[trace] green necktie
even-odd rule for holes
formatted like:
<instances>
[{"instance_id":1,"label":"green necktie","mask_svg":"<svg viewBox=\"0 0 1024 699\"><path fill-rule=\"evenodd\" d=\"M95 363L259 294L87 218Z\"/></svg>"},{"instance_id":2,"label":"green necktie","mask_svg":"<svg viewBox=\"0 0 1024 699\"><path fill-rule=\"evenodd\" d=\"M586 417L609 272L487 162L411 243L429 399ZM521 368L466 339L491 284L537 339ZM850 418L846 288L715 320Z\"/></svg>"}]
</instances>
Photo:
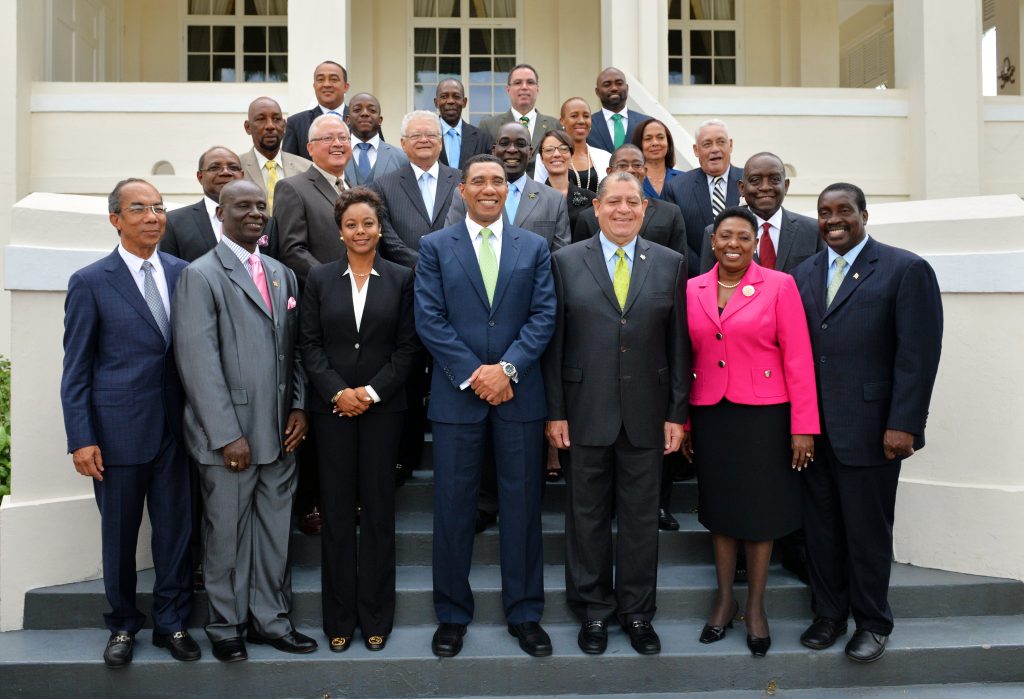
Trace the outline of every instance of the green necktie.
<instances>
[{"instance_id":1,"label":"green necktie","mask_svg":"<svg viewBox=\"0 0 1024 699\"><path fill-rule=\"evenodd\" d=\"M617 248L616 253L618 260L616 263L613 276L613 286L615 294L620 306L624 310L625 305L628 294L630 279L630 271L626 259L626 252L621 248Z\"/></svg>"},{"instance_id":2,"label":"green necktie","mask_svg":"<svg viewBox=\"0 0 1024 699\"><path fill-rule=\"evenodd\" d=\"M518 121L525 127L529 130L529 117L525 116L521 116Z\"/></svg>"},{"instance_id":3,"label":"green necktie","mask_svg":"<svg viewBox=\"0 0 1024 699\"><path fill-rule=\"evenodd\" d=\"M845 277L845 269L847 262L841 255L835 259L836 270L830 283L828 286L826 296L826 309L831 305Z\"/></svg>"},{"instance_id":4,"label":"green necktie","mask_svg":"<svg viewBox=\"0 0 1024 699\"><path fill-rule=\"evenodd\" d=\"M498 275L498 263L493 249L490 243L490 238L493 233L489 228L482 228L480 232L482 239L478 253L478 260L489 304L492 303Z\"/></svg>"},{"instance_id":5,"label":"green necktie","mask_svg":"<svg viewBox=\"0 0 1024 699\"><path fill-rule=\"evenodd\" d=\"M623 116L617 113L610 116L614 123L613 128L613 144L616 149L624 143L625 139L625 129L622 123Z\"/></svg>"}]
</instances>

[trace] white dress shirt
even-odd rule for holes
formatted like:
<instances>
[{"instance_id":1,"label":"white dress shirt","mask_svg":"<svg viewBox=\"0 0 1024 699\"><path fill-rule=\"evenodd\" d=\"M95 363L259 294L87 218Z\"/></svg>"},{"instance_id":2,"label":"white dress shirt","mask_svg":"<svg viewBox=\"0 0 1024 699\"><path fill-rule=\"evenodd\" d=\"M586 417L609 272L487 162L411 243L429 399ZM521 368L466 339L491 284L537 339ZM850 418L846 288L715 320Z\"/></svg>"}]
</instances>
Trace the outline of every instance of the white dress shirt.
<instances>
[{"instance_id":1,"label":"white dress shirt","mask_svg":"<svg viewBox=\"0 0 1024 699\"><path fill-rule=\"evenodd\" d=\"M204 202L217 242L221 241L222 235L222 222L216 217L216 210L219 204L208 196L204 196Z\"/></svg>"},{"instance_id":2,"label":"white dress shirt","mask_svg":"<svg viewBox=\"0 0 1024 699\"><path fill-rule=\"evenodd\" d=\"M530 133L531 142L532 141L537 119L537 111L534 107L530 112L524 114L520 113L513 108L509 108L512 114L514 123L521 123L520 119L525 116L529 119L528 125L528 129Z\"/></svg>"},{"instance_id":3,"label":"white dress shirt","mask_svg":"<svg viewBox=\"0 0 1024 699\"><path fill-rule=\"evenodd\" d=\"M600 109L607 126L608 132L614 142L615 123L612 117L616 114L620 114L622 118L621 123L624 130L628 131L628 108L624 108L619 112L614 112L604 108Z\"/></svg>"},{"instance_id":4,"label":"white dress shirt","mask_svg":"<svg viewBox=\"0 0 1024 699\"><path fill-rule=\"evenodd\" d=\"M365 281L361 290L358 285L356 276L349 266L341 276L349 276L351 283L352 301L356 327L356 330L359 331L367 297L367 292L370 285L370 277L375 276L380 276L376 269L371 269L370 276ZM368 394L372 399L374 403L379 403L381 399L371 386L367 385L365 388Z\"/></svg>"},{"instance_id":5,"label":"white dress shirt","mask_svg":"<svg viewBox=\"0 0 1024 699\"><path fill-rule=\"evenodd\" d=\"M375 166L380 142L379 132L366 141L363 141L354 135L350 135L352 153L351 158L357 169L361 150L358 146L363 143L368 143L370 147L367 152L367 155L371 170Z\"/></svg>"},{"instance_id":6,"label":"white dress shirt","mask_svg":"<svg viewBox=\"0 0 1024 699\"><path fill-rule=\"evenodd\" d=\"M763 227L766 222L770 225L769 233L776 255L778 254L781 229L782 213L781 206L769 219L765 220L755 214L756 219L758 224L756 250L760 250L761 235L763 235Z\"/></svg>"},{"instance_id":7,"label":"white dress shirt","mask_svg":"<svg viewBox=\"0 0 1024 699\"><path fill-rule=\"evenodd\" d=\"M119 253L129 270L141 295L145 300L145 274L142 269L143 262L148 261L129 252L119 243L117 248ZM168 285L157 250L147 259L153 266L152 274L169 320L171 317L171 310Z\"/></svg>"}]
</instances>

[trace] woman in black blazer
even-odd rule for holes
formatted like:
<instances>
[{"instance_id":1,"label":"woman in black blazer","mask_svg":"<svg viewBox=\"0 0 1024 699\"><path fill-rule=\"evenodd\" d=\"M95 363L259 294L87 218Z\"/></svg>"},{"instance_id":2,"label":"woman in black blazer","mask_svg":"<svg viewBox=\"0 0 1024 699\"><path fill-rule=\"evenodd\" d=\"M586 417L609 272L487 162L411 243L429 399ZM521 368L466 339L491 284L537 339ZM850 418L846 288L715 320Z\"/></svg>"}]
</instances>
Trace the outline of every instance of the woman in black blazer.
<instances>
[{"instance_id":1,"label":"woman in black blazer","mask_svg":"<svg viewBox=\"0 0 1024 699\"><path fill-rule=\"evenodd\" d=\"M404 387L420 347L413 322L413 271L376 256L383 206L379 195L365 187L358 187L341 192L335 204L335 216L346 253L337 261L313 267L307 279L301 309L301 349L311 388L310 410L317 434L322 520L322 586L323 626L333 652L347 651L357 625L369 650L382 650L393 627L395 600L395 550L394 465L406 404ZM356 525L357 502L361 507L357 556Z\"/></svg>"}]
</instances>

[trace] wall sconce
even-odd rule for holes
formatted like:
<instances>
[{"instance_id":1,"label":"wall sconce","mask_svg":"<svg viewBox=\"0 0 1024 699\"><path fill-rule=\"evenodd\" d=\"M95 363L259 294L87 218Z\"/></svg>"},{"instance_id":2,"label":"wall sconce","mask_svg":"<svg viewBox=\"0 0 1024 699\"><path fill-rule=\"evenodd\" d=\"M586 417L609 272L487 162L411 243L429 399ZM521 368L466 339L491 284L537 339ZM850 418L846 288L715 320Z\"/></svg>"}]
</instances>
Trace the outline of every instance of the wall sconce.
<instances>
[{"instance_id":1,"label":"wall sconce","mask_svg":"<svg viewBox=\"0 0 1024 699\"><path fill-rule=\"evenodd\" d=\"M1009 57L1008 56L1003 58L1002 69L997 76L999 79L999 89L1001 90L1005 88L1008 83L1015 83L1015 66L1011 64Z\"/></svg>"}]
</instances>

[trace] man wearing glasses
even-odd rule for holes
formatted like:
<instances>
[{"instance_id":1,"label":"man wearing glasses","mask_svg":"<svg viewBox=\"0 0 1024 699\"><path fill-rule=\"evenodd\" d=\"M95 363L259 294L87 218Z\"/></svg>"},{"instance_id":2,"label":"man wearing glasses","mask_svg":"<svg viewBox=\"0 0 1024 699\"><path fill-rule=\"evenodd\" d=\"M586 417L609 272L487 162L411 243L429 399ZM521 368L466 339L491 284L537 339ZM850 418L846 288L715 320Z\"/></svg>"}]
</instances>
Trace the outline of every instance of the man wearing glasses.
<instances>
[{"instance_id":1,"label":"man wearing glasses","mask_svg":"<svg viewBox=\"0 0 1024 699\"><path fill-rule=\"evenodd\" d=\"M482 120L479 127L489 134L493 140L497 141L500 128L509 123L521 124L527 129L532 152L536 152L547 131L561 128L557 118L540 113L536 109L536 103L539 93L539 78L535 69L529 64L518 64L508 74L506 89L511 107L508 111ZM533 175L533 165L532 160L528 167L529 175Z\"/></svg>"},{"instance_id":2,"label":"man wearing glasses","mask_svg":"<svg viewBox=\"0 0 1024 699\"><path fill-rule=\"evenodd\" d=\"M196 177L203 190L204 197L192 206L179 208L167 214L165 234L160 244L160 250L190 263L214 247L221 240L221 225L215 214L221 190L228 182L243 178L243 172L239 158L233 151L221 146L212 146L200 156Z\"/></svg>"}]
</instances>

